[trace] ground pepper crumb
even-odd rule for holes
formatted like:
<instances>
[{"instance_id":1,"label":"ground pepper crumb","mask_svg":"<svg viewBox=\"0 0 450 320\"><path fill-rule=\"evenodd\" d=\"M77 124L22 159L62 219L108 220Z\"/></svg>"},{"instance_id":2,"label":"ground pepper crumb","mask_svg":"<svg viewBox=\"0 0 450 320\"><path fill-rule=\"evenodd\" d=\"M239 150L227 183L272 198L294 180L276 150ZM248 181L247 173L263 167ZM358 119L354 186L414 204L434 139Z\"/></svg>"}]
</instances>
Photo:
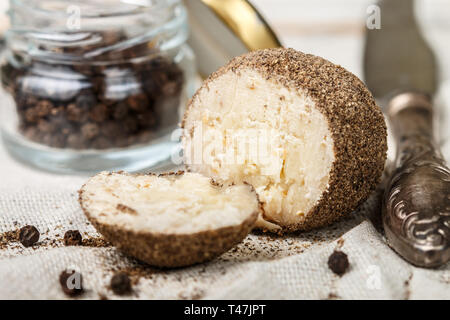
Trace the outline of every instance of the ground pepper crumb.
<instances>
[{"instance_id":1,"label":"ground pepper crumb","mask_svg":"<svg viewBox=\"0 0 450 320\"><path fill-rule=\"evenodd\" d=\"M7 248L10 243L19 241L18 240L18 236L19 230L14 230L10 231L4 232L0 234L0 249L4 249Z\"/></svg>"},{"instance_id":2,"label":"ground pepper crumb","mask_svg":"<svg viewBox=\"0 0 450 320\"><path fill-rule=\"evenodd\" d=\"M112 245L102 237L90 237L88 238L84 238L81 245L87 247L99 248L104 247L111 247Z\"/></svg>"}]
</instances>

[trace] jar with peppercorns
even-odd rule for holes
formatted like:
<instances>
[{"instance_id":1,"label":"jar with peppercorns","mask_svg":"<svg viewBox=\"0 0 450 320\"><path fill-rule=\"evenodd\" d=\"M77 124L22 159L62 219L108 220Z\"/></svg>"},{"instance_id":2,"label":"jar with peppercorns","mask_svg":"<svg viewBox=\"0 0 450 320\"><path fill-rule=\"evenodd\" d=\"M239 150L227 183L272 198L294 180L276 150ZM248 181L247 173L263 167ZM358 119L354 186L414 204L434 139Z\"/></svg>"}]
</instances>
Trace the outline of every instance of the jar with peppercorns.
<instances>
[{"instance_id":1,"label":"jar with peppercorns","mask_svg":"<svg viewBox=\"0 0 450 320\"><path fill-rule=\"evenodd\" d=\"M112 0L73 1L55 0L10 0L11 29L6 33L6 46L1 67L2 84L1 127L2 136L5 146L14 157L43 169L62 172L93 172L101 170L123 170L135 171L154 166L168 159L177 143L171 137L179 122L185 102L194 90L195 71L193 54L186 42L188 34L186 10L181 0L156 0L134 1Z\"/></svg>"}]
</instances>

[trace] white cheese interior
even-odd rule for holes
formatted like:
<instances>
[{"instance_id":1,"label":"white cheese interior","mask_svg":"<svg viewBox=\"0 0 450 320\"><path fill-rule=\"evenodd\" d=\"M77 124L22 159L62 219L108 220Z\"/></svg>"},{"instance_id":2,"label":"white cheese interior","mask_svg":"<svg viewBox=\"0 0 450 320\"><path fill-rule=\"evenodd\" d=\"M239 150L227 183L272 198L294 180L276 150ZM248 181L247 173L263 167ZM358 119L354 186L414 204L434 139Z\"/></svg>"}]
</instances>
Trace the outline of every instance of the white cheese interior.
<instances>
[{"instance_id":1,"label":"white cheese interior","mask_svg":"<svg viewBox=\"0 0 450 320\"><path fill-rule=\"evenodd\" d=\"M282 226L301 223L328 187L329 175L334 159L333 142L326 117L315 106L315 102L302 90L289 88L272 80L268 80L252 69L237 73L230 71L209 82L194 99L185 119L184 150L185 160L192 170L202 173L224 182L247 182L254 186L264 206L266 219Z\"/></svg>"},{"instance_id":2,"label":"white cheese interior","mask_svg":"<svg viewBox=\"0 0 450 320\"><path fill-rule=\"evenodd\" d=\"M162 176L142 175L136 176L115 173L111 174L105 172L97 175L90 179L83 189L82 196L82 204L89 214L101 223L120 226L128 230L170 234L182 234L191 233L238 225L245 221L252 214L258 211L259 205L256 195L249 185L239 185L227 187L218 187L211 184L211 179L195 173L186 173L180 176ZM119 210L117 205L124 206L133 210Z\"/></svg>"}]
</instances>

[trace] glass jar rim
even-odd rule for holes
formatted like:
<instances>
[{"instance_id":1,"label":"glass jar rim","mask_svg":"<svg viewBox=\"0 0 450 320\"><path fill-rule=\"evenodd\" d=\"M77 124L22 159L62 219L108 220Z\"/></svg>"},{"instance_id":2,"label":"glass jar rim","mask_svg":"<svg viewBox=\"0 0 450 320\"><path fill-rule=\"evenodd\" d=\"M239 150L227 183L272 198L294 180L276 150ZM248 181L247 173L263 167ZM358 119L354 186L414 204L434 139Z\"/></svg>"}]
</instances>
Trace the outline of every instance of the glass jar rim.
<instances>
[{"instance_id":1,"label":"glass jar rim","mask_svg":"<svg viewBox=\"0 0 450 320\"><path fill-rule=\"evenodd\" d=\"M107 18L111 18L123 16L130 16L144 14L152 10L160 10L171 6L180 3L180 0L119 0L118 3L128 5L132 8L128 10L109 10L111 11L102 10L95 13L89 13L90 10L81 10L83 5L84 6L88 5L83 1L77 0L71 1L68 3L63 0L50 0L46 1L24 0L11 0L11 8L20 8L44 15L66 17L68 14L67 9L68 7L75 8L80 8L80 18L85 19ZM58 9L46 8L42 5L46 3L51 3L64 5L65 6ZM103 3L94 4L90 3L89 7L105 8L104 0Z\"/></svg>"},{"instance_id":2,"label":"glass jar rim","mask_svg":"<svg viewBox=\"0 0 450 320\"><path fill-rule=\"evenodd\" d=\"M181 0L112 0L104 3L131 3L135 4L152 3L159 6L151 6L127 16L123 9L120 14L108 15L90 15L87 19L93 18L92 22L79 22L79 28L70 29L68 25L68 14L66 10L48 11L43 15L33 16L45 27L35 27L33 19L29 19L31 7L11 7L10 12L12 25L5 35L7 51L22 52L26 55L32 56L36 59L47 59L62 62L73 63L77 61L91 61L98 55L100 60L106 51L126 50L131 47L146 43L162 52L166 52L178 47L188 39L187 12ZM113 34L117 31L117 35L124 31L128 35L123 38L116 38L117 42L101 43L106 33ZM63 0L48 0L48 3L55 3L67 7L74 3L83 3L93 4L89 1L77 0L69 3ZM73 53L67 53L64 49L77 47L91 48L83 52ZM40 7L38 0L10 0L23 4L35 4ZM99 4L101 0L96 0L95 5ZM148 24L143 24L142 21L148 21ZM108 64L114 60L107 60ZM125 26L134 26L129 29ZM99 24L100 19L104 22Z\"/></svg>"}]
</instances>

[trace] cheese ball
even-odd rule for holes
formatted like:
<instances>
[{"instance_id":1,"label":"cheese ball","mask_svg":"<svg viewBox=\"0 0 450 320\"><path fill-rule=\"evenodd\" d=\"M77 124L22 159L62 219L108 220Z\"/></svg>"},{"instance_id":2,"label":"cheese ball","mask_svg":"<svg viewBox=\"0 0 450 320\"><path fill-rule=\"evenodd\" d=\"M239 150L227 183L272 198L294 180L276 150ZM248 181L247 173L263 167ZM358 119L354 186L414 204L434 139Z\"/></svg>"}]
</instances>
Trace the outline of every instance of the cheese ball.
<instances>
[{"instance_id":1,"label":"cheese ball","mask_svg":"<svg viewBox=\"0 0 450 320\"><path fill-rule=\"evenodd\" d=\"M189 102L182 124L183 136L184 161L189 170L200 173L224 184L236 184L246 182L255 188L263 207L257 223L258 227L276 232L306 230L327 225L355 209L361 202L365 201L378 184L384 168L387 148L385 120L373 97L364 84L354 75L343 68L317 56L302 53L292 49L279 48L256 51L237 57L209 77Z\"/></svg>"}]
</instances>

